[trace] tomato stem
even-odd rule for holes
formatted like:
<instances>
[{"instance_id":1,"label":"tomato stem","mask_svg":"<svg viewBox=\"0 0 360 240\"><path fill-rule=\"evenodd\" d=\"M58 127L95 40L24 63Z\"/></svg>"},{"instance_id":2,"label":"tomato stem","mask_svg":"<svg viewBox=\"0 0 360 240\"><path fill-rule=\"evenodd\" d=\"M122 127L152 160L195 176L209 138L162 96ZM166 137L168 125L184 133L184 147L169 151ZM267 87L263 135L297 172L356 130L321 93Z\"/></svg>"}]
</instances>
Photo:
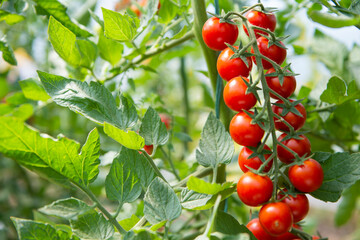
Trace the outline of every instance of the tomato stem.
<instances>
[{"instance_id":1,"label":"tomato stem","mask_svg":"<svg viewBox=\"0 0 360 240\"><path fill-rule=\"evenodd\" d=\"M140 150L147 160L148 162L151 166L155 172L157 176L161 178L166 182L167 182L167 181L161 173L157 166L155 164L153 160L147 152L143 149Z\"/></svg>"}]
</instances>

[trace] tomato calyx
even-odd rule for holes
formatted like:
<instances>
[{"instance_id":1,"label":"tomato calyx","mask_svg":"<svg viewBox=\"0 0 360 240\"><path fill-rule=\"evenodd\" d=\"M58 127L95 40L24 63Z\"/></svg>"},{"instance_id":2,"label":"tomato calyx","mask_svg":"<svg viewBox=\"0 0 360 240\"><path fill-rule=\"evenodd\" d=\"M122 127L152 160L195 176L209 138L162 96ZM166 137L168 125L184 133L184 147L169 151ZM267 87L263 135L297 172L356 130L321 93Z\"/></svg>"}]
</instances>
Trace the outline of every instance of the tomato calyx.
<instances>
[{"instance_id":1,"label":"tomato calyx","mask_svg":"<svg viewBox=\"0 0 360 240\"><path fill-rule=\"evenodd\" d=\"M275 72L265 74L265 77L277 77L279 78L279 82L282 87L284 82L284 77L298 76L300 74L293 73L290 69L291 64L289 64L282 68L275 68ZM277 95L278 95L278 93L274 94Z\"/></svg>"},{"instance_id":2,"label":"tomato calyx","mask_svg":"<svg viewBox=\"0 0 360 240\"><path fill-rule=\"evenodd\" d=\"M251 44L249 43L244 47L243 48L241 41L238 48L231 45L232 44L224 43L234 52L232 55L229 59L230 60L237 58L239 58L243 61L247 68L249 68L249 64L247 60L248 57L254 56L254 54L247 52L247 50L252 43L251 41Z\"/></svg>"},{"instance_id":3,"label":"tomato calyx","mask_svg":"<svg viewBox=\"0 0 360 240\"><path fill-rule=\"evenodd\" d=\"M282 113L279 115L282 117L286 115L290 112L291 112L300 117L304 117L295 107L305 99L300 99L300 100L293 101L295 100L290 100L279 102L273 103L273 105L277 106L282 108Z\"/></svg>"},{"instance_id":4,"label":"tomato calyx","mask_svg":"<svg viewBox=\"0 0 360 240\"><path fill-rule=\"evenodd\" d=\"M227 14L225 15L223 11L221 14L218 14L210 12L207 11L207 13L219 19L219 23L228 23L233 25L237 25L236 22L233 21L231 17L232 16Z\"/></svg>"},{"instance_id":5,"label":"tomato calyx","mask_svg":"<svg viewBox=\"0 0 360 240\"><path fill-rule=\"evenodd\" d=\"M262 118L263 114L262 112L259 113L257 109L255 107L253 112L246 111L248 110L244 110L242 111L252 119L251 124L255 124L259 125L260 128L264 130L268 130L265 124L264 123L264 119Z\"/></svg>"}]
</instances>

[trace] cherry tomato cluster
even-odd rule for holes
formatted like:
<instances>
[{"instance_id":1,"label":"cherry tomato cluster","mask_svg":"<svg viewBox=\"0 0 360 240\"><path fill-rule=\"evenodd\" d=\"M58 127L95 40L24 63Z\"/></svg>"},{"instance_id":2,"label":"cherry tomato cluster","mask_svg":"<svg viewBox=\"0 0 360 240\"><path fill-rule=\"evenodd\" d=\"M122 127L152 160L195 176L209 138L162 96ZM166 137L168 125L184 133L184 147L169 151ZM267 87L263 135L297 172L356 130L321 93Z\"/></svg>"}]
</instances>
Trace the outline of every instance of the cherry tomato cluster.
<instances>
[{"instance_id":1,"label":"cherry tomato cluster","mask_svg":"<svg viewBox=\"0 0 360 240\"><path fill-rule=\"evenodd\" d=\"M247 226L259 240L299 239L299 237L289 232L293 228L302 229L297 223L305 218L309 210L309 201L305 194L316 190L322 185L323 177L323 171L321 165L315 160L309 157L311 153L311 146L309 140L299 131L303 126L306 120L306 110L299 100L287 99L294 93L296 86L296 80L293 74L288 70L288 66L280 67L287 55L286 49L283 43L273 35L276 25L276 18L274 14L260 10L250 10L244 16L252 29L248 30L243 24L244 32L249 36L249 31L254 31L258 50L261 55L261 66L260 71L266 70L265 79L269 94L273 100L270 116L276 130L282 132L275 143L276 149L276 154L262 141L265 131L274 131L266 128L263 120L257 118L258 114L256 109L251 110L258 103L257 88L253 86L252 80L248 78L252 69L253 63L258 65L254 48L248 53L245 48L241 52L237 46L231 46L237 41L239 30L233 21L227 18L229 14L222 18L212 17L204 24L202 34L204 41L209 48L221 52L217 61L217 69L220 76L227 82L223 92L224 102L231 109L238 112L230 122L229 130L232 138L237 144L243 146L238 157L239 166L244 173L240 178L237 185L237 192L239 197L244 204L254 207L262 206L259 212L259 217L250 221ZM273 177L279 175L280 167L273 168L273 161L281 160L283 169L287 170L288 183L281 190L278 186L277 176L275 182Z\"/></svg>"}]
</instances>

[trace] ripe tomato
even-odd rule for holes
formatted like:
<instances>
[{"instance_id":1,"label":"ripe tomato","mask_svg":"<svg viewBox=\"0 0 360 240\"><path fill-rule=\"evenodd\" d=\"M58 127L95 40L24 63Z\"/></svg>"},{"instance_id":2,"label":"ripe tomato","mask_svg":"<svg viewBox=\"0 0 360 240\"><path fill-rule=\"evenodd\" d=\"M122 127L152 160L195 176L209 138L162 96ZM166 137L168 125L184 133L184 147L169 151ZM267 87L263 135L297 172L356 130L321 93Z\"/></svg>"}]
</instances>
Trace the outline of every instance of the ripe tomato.
<instances>
[{"instance_id":1,"label":"ripe tomato","mask_svg":"<svg viewBox=\"0 0 360 240\"><path fill-rule=\"evenodd\" d=\"M287 54L286 49L282 48L278 46L274 45L268 48L268 42L269 40L264 37L259 37L257 40L257 45L261 54L267 57L275 62L280 65L284 62L285 59ZM271 63L263 59L262 60L262 64L264 69L269 69L273 67ZM251 57L254 63L257 64L256 61L255 56ZM255 53L252 47L251 52L251 53ZM280 44L284 46L284 45L281 41Z\"/></svg>"},{"instance_id":2,"label":"ripe tomato","mask_svg":"<svg viewBox=\"0 0 360 240\"><path fill-rule=\"evenodd\" d=\"M232 45L236 42L238 35L238 28L236 25L232 24L226 22L220 23L220 19L216 17L212 17L207 20L203 26L202 31L202 36L205 43L209 48L213 50L220 51L226 48L228 47L225 43Z\"/></svg>"},{"instance_id":3,"label":"ripe tomato","mask_svg":"<svg viewBox=\"0 0 360 240\"><path fill-rule=\"evenodd\" d=\"M262 176L255 174L251 172L245 172L240 178L237 184L237 192L240 199L243 203L249 206L258 206L266 202L271 198L273 189L273 184L271 180L268 176Z\"/></svg>"},{"instance_id":4,"label":"ripe tomato","mask_svg":"<svg viewBox=\"0 0 360 240\"><path fill-rule=\"evenodd\" d=\"M253 234L257 239L266 240L275 240L275 237L272 236L267 233L263 228L260 223L258 218L254 218L256 219L252 219L246 226Z\"/></svg>"},{"instance_id":5,"label":"ripe tomato","mask_svg":"<svg viewBox=\"0 0 360 240\"><path fill-rule=\"evenodd\" d=\"M288 173L289 179L296 189L297 189L303 192L312 192L316 190L321 187L323 181L324 175L323 170L320 164L315 160L310 158L310 159L306 160L302 165L295 165L289 168L289 172Z\"/></svg>"},{"instance_id":6,"label":"ripe tomato","mask_svg":"<svg viewBox=\"0 0 360 240\"><path fill-rule=\"evenodd\" d=\"M217 60L217 69L219 74L224 80L228 81L234 78L239 76L248 77L250 72L252 68L252 62L250 57L247 58L248 66L246 66L246 65L242 59L238 58L230 59L231 57L234 53L230 48L227 48L221 52ZM237 48L238 49L239 48L235 46L235 48Z\"/></svg>"},{"instance_id":7,"label":"ripe tomato","mask_svg":"<svg viewBox=\"0 0 360 240\"><path fill-rule=\"evenodd\" d=\"M312 239L315 240L319 239L321 238L317 236L313 236Z\"/></svg>"},{"instance_id":8,"label":"ripe tomato","mask_svg":"<svg viewBox=\"0 0 360 240\"><path fill-rule=\"evenodd\" d=\"M308 156L311 152L311 147L310 142L308 139L305 135L302 135L298 136L302 139L297 139L293 138L283 141L281 140L288 134L284 133L283 134L279 136L278 141L283 143L286 146L298 154L299 157L306 156ZM283 147L278 144L277 147L277 155L280 161L284 162L285 163L292 163L295 158L295 156L290 152Z\"/></svg>"},{"instance_id":9,"label":"ripe tomato","mask_svg":"<svg viewBox=\"0 0 360 240\"><path fill-rule=\"evenodd\" d=\"M279 106L273 105L272 108L273 112L278 115L280 116L293 127L295 131L299 130L305 123L307 114L306 115L306 110L302 104L298 103L295 107L302 116L302 117L297 115L292 112L288 112L285 116L282 116L283 109L284 108ZM275 117L274 118L275 127L277 130L284 131L290 131L289 127L279 119ZM275 103L278 104L283 104L283 100L279 100ZM290 102L294 102L294 100L289 100Z\"/></svg>"},{"instance_id":10,"label":"ripe tomato","mask_svg":"<svg viewBox=\"0 0 360 240\"><path fill-rule=\"evenodd\" d=\"M295 240L295 239L297 240L298 239L298 235L297 237L296 235L291 233L292 232L287 232L281 235L276 237L275 240ZM293 228L301 229L301 227L299 225L295 224L293 224Z\"/></svg>"},{"instance_id":11,"label":"ripe tomato","mask_svg":"<svg viewBox=\"0 0 360 240\"><path fill-rule=\"evenodd\" d=\"M253 10L251 10L244 15L248 20L250 24L267 29L271 31L272 33L275 29L276 25L276 18L274 14L272 13L264 13L259 11ZM257 38L261 36L259 33L266 35L268 35L269 34L265 32L260 30L254 29L255 34L256 38ZM246 34L249 36L249 34L247 28L243 24L243 28Z\"/></svg>"},{"instance_id":12,"label":"ripe tomato","mask_svg":"<svg viewBox=\"0 0 360 240\"><path fill-rule=\"evenodd\" d=\"M259 215L259 219L262 226L270 235L277 236L281 235L289 231L291 228L293 224L293 219L291 211L287 204L280 202L272 202L274 203L269 203L263 206L260 210Z\"/></svg>"},{"instance_id":13,"label":"ripe tomato","mask_svg":"<svg viewBox=\"0 0 360 240\"><path fill-rule=\"evenodd\" d=\"M167 114L161 113L159 115L161 119L161 120L165 125L168 131L170 129L171 125L171 119Z\"/></svg>"},{"instance_id":14,"label":"ripe tomato","mask_svg":"<svg viewBox=\"0 0 360 240\"><path fill-rule=\"evenodd\" d=\"M144 149L150 156L152 154L153 150L153 145L144 145Z\"/></svg>"},{"instance_id":15,"label":"ripe tomato","mask_svg":"<svg viewBox=\"0 0 360 240\"><path fill-rule=\"evenodd\" d=\"M244 112L240 112L234 116L230 123L229 129L230 133L231 136L234 141L240 145L245 146L251 146L256 147L257 145L261 140L264 134L264 130L257 124L251 124L252 119ZM253 111L249 113L253 114Z\"/></svg>"},{"instance_id":16,"label":"ripe tomato","mask_svg":"<svg viewBox=\"0 0 360 240\"><path fill-rule=\"evenodd\" d=\"M282 85L280 84L279 77L275 76L271 77L267 76L266 81L268 85L268 87L283 97L286 98L290 97L292 95L296 88L296 80L294 76L286 76L285 75L284 80ZM266 74L270 74L276 72L274 68L270 68L266 73ZM273 98L278 99L278 97L271 93L270 92L270 96Z\"/></svg>"},{"instance_id":17,"label":"ripe tomato","mask_svg":"<svg viewBox=\"0 0 360 240\"><path fill-rule=\"evenodd\" d=\"M248 82L250 80L244 77L236 77L232 79L225 85L223 93L224 101L227 106L231 109L235 111L249 110L251 108L256 104L257 100L253 93L250 93L246 94L246 92L248 88L246 84L245 85L244 80Z\"/></svg>"},{"instance_id":18,"label":"ripe tomato","mask_svg":"<svg viewBox=\"0 0 360 240\"><path fill-rule=\"evenodd\" d=\"M131 5L130 8L138 17L140 17L142 13L141 12L139 8L135 5ZM137 2L139 3L138 4L143 8L146 6L147 2L147 0L141 0ZM160 9L161 5L160 1L158 4L158 9Z\"/></svg>"},{"instance_id":19,"label":"ripe tomato","mask_svg":"<svg viewBox=\"0 0 360 240\"><path fill-rule=\"evenodd\" d=\"M248 172L250 170L246 167L249 167L256 170L260 168L260 167L263 163L260 158L256 156L256 157L249 158L250 155L253 154L253 151L246 147L243 147L239 154L238 158L238 162L241 169L244 173ZM265 166L264 171L264 172L268 172L271 168L273 163L273 160L272 160ZM271 155L272 154L265 154L263 158L268 159ZM272 150L266 145L265 144L264 149L268 150Z\"/></svg>"},{"instance_id":20,"label":"ripe tomato","mask_svg":"<svg viewBox=\"0 0 360 240\"><path fill-rule=\"evenodd\" d=\"M305 194L297 194L296 196L288 195L285 199L284 196L281 192L277 194L277 199L281 199L283 198L282 202L287 204L290 208L293 216L293 220L295 223L300 221L304 219L306 216L309 210L309 203L308 199ZM284 191L288 191L285 188Z\"/></svg>"}]
</instances>

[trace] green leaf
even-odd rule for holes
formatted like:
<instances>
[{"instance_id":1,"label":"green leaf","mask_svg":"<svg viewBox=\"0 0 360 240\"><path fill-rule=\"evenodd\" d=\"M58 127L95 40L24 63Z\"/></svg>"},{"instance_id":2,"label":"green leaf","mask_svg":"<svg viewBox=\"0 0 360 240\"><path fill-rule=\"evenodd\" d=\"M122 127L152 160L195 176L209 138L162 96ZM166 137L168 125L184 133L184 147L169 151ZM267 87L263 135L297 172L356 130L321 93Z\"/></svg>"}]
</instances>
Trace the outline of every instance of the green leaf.
<instances>
[{"instance_id":1,"label":"green leaf","mask_svg":"<svg viewBox=\"0 0 360 240\"><path fill-rule=\"evenodd\" d=\"M88 37L92 36L92 34L85 30L79 27L79 26L72 22L66 12L66 7L56 0L33 0L36 4L35 8L38 15L45 15L50 17L51 16L53 17L63 25L77 36L80 37Z\"/></svg>"},{"instance_id":2,"label":"green leaf","mask_svg":"<svg viewBox=\"0 0 360 240\"><path fill-rule=\"evenodd\" d=\"M234 151L234 144L228 132L226 132L225 128L221 122L211 113L210 113L201 134L201 139L199 145L199 147L196 151L196 158L200 165L207 167L212 166L210 167L214 168L221 163L226 164L230 164Z\"/></svg>"},{"instance_id":3,"label":"green leaf","mask_svg":"<svg viewBox=\"0 0 360 240\"><path fill-rule=\"evenodd\" d=\"M335 222L336 226L341 226L345 224L350 220L356 209L358 199L360 198L360 191L359 193L360 185L360 181L358 181L354 184L350 188L346 189L342 195L342 199L337 209L337 211L335 215Z\"/></svg>"},{"instance_id":4,"label":"green leaf","mask_svg":"<svg viewBox=\"0 0 360 240\"><path fill-rule=\"evenodd\" d=\"M250 240L257 240L257 239L245 225L239 224L239 222L231 215L222 211L218 211L215 221L214 226L214 230L221 233L229 235L237 235L241 233L248 233L250 237Z\"/></svg>"},{"instance_id":5,"label":"green leaf","mask_svg":"<svg viewBox=\"0 0 360 240\"><path fill-rule=\"evenodd\" d=\"M137 216L133 214L130 218L124 219L120 221L119 222L119 223L121 226L122 227L127 231L128 231L133 228L140 219Z\"/></svg>"},{"instance_id":6,"label":"green leaf","mask_svg":"<svg viewBox=\"0 0 360 240\"><path fill-rule=\"evenodd\" d=\"M350 52L348 60L348 64L347 66L349 70L352 74L353 78L355 79L359 87L360 85L360 46L355 44L354 45Z\"/></svg>"},{"instance_id":7,"label":"green leaf","mask_svg":"<svg viewBox=\"0 0 360 240\"><path fill-rule=\"evenodd\" d=\"M4 21L9 25L13 25L22 21L25 20L25 17L21 15L11 13L4 10L0 9L0 22Z\"/></svg>"},{"instance_id":8,"label":"green leaf","mask_svg":"<svg viewBox=\"0 0 360 240\"><path fill-rule=\"evenodd\" d=\"M44 88L39 81L35 79L29 78L30 79L21 80L19 83L24 95L27 99L35 100L36 101L41 101L45 102L49 99L51 98L46 92Z\"/></svg>"},{"instance_id":9,"label":"green leaf","mask_svg":"<svg viewBox=\"0 0 360 240\"><path fill-rule=\"evenodd\" d=\"M16 60L12 49L7 43L5 39L1 39L3 40L0 40L0 50L2 53L2 58L7 62L12 65L17 65L17 61Z\"/></svg>"},{"instance_id":10,"label":"green leaf","mask_svg":"<svg viewBox=\"0 0 360 240\"><path fill-rule=\"evenodd\" d=\"M173 1L169 0L163 0L159 2L161 2L161 6L158 13L159 18L159 22L165 24L169 23L170 21L174 19L176 15L179 8Z\"/></svg>"},{"instance_id":11,"label":"green leaf","mask_svg":"<svg viewBox=\"0 0 360 240\"><path fill-rule=\"evenodd\" d=\"M81 66L85 67L90 68L95 59L96 55L96 46L91 42L87 40L77 40L76 35L51 16L50 17L48 31L49 39L53 47L60 57L70 64L74 66Z\"/></svg>"},{"instance_id":12,"label":"green leaf","mask_svg":"<svg viewBox=\"0 0 360 240\"><path fill-rule=\"evenodd\" d=\"M312 196L326 202L326 201L335 202L341 197L343 190L353 185L356 181L360 179L360 165L358 164L360 160L360 153L350 154L346 152L331 154L330 153L316 152L313 158L320 162L322 166L324 173L324 178L322 186L316 191L311 193Z\"/></svg>"},{"instance_id":13,"label":"green leaf","mask_svg":"<svg viewBox=\"0 0 360 240\"><path fill-rule=\"evenodd\" d=\"M122 53L124 48L122 44L118 42L108 38L103 34L105 33L100 33L99 36L98 45L97 45L99 49L100 57L112 64L113 66L117 64L120 60L122 57Z\"/></svg>"},{"instance_id":14,"label":"green leaf","mask_svg":"<svg viewBox=\"0 0 360 240\"><path fill-rule=\"evenodd\" d=\"M105 184L105 188L107 196L110 200L117 200L120 204L129 203L135 201L140 195L142 189L137 175L135 169L132 168L133 164L132 165L131 161L135 161L130 157L132 157L131 150L125 149L127 148L122 148L120 154L114 159L109 173L106 178Z\"/></svg>"},{"instance_id":15,"label":"green leaf","mask_svg":"<svg viewBox=\"0 0 360 240\"><path fill-rule=\"evenodd\" d=\"M127 154L130 160L129 163L132 164L131 170L132 168L136 173L140 182L144 189L146 189L150 184L156 176L156 174L154 170L143 154L135 150L128 150Z\"/></svg>"},{"instance_id":16,"label":"green leaf","mask_svg":"<svg viewBox=\"0 0 360 240\"><path fill-rule=\"evenodd\" d=\"M30 104L23 104L18 107L13 109L11 113L6 116L11 116L15 117L24 121L28 119L33 115L34 111L33 106Z\"/></svg>"},{"instance_id":17,"label":"green leaf","mask_svg":"<svg viewBox=\"0 0 360 240\"><path fill-rule=\"evenodd\" d=\"M158 5L160 1L158 0L151 0L147 1L146 5L144 8L145 11L146 9L146 13L142 16L144 16L142 19L140 28L142 28L147 27L155 15L158 10Z\"/></svg>"},{"instance_id":18,"label":"green leaf","mask_svg":"<svg viewBox=\"0 0 360 240\"><path fill-rule=\"evenodd\" d=\"M153 108L149 107L145 114L140 128L139 133L145 140L145 144L148 145L154 145L154 147L158 146L159 145L163 145L168 141L169 137L169 133L168 133L165 125L161 120L161 119L159 115Z\"/></svg>"},{"instance_id":19,"label":"green leaf","mask_svg":"<svg viewBox=\"0 0 360 240\"><path fill-rule=\"evenodd\" d=\"M104 21L104 25L105 35L109 38L119 41L132 41L132 40L136 34L139 24L138 20L136 20L130 16L126 14L123 15L119 13L103 8L102 9Z\"/></svg>"},{"instance_id":20,"label":"green leaf","mask_svg":"<svg viewBox=\"0 0 360 240\"><path fill-rule=\"evenodd\" d=\"M13 222L17 231L19 239L22 240L34 240L45 239L60 240L59 236L57 234L55 229L50 225L46 223L37 222L35 221L11 217L11 219Z\"/></svg>"},{"instance_id":21,"label":"green leaf","mask_svg":"<svg viewBox=\"0 0 360 240\"><path fill-rule=\"evenodd\" d=\"M144 201L144 215L147 220L152 224L156 224L163 221L171 221L179 217L181 213L181 207L180 202L177 196L172 188L165 182L160 177L156 177L149 186L145 194Z\"/></svg>"},{"instance_id":22,"label":"green leaf","mask_svg":"<svg viewBox=\"0 0 360 240\"><path fill-rule=\"evenodd\" d=\"M195 191L199 193L208 194L214 195L224 190L232 187L233 183L229 182L224 183L221 185L222 184L213 183L209 183L201 179L197 178L191 175L187 183L187 187L191 190Z\"/></svg>"},{"instance_id":23,"label":"green leaf","mask_svg":"<svg viewBox=\"0 0 360 240\"><path fill-rule=\"evenodd\" d=\"M87 141L83 147L81 153L78 154L80 146L79 143L61 136L56 139L43 135L29 127L20 120L15 118L5 117L0 117L0 126L2 130L0 133L0 152L7 156L16 160L22 165L31 170L36 172L41 176L45 176L50 179L61 184L68 184L67 178L78 185L86 186L95 179L98 173L99 136L96 129L90 132Z\"/></svg>"},{"instance_id":24,"label":"green leaf","mask_svg":"<svg viewBox=\"0 0 360 240\"><path fill-rule=\"evenodd\" d=\"M310 11L309 13L308 11L308 16L315 22L319 23L325 26L333 28L339 28L356 25L360 23L360 16L354 17L348 17L344 15L342 15L338 16L323 12L317 11Z\"/></svg>"},{"instance_id":25,"label":"green leaf","mask_svg":"<svg viewBox=\"0 0 360 240\"><path fill-rule=\"evenodd\" d=\"M39 209L37 210L40 212L47 215L51 215L59 217L66 219L76 219L76 217L85 213L93 209L93 208L89 206L84 202L78 199L74 198L66 198L68 199L64 199L58 200L54 202Z\"/></svg>"},{"instance_id":26,"label":"green leaf","mask_svg":"<svg viewBox=\"0 0 360 240\"><path fill-rule=\"evenodd\" d=\"M130 149L139 150L143 148L145 144L145 140L139 135L136 132L132 131L125 131L118 128L106 122L104 124L104 132L109 136L118 142L125 147Z\"/></svg>"},{"instance_id":27,"label":"green leaf","mask_svg":"<svg viewBox=\"0 0 360 240\"><path fill-rule=\"evenodd\" d=\"M97 82L91 82L90 84L76 80L66 78L38 71L38 74L43 84L46 91L58 105L69 108L73 111L81 114L91 120L98 123L102 124L106 122L110 123L122 129L125 129L132 126L136 123L138 117L134 106L129 104L129 103L125 97L121 97L120 107L117 108L115 100L109 90L99 83Z\"/></svg>"},{"instance_id":28,"label":"green leaf","mask_svg":"<svg viewBox=\"0 0 360 240\"><path fill-rule=\"evenodd\" d=\"M210 204L208 204L209 200L214 196L208 194L198 193L196 192L185 188L185 189L182 190L181 195L181 206L187 209L198 210L203 210L211 208L213 206Z\"/></svg>"},{"instance_id":29,"label":"green leaf","mask_svg":"<svg viewBox=\"0 0 360 240\"><path fill-rule=\"evenodd\" d=\"M321 94L320 99L322 101L329 103L341 104L347 101L359 98L360 96L360 92L357 88L355 82L352 82L347 89L346 83L340 78L336 76L333 76L333 77L329 79L326 90Z\"/></svg>"},{"instance_id":30,"label":"green leaf","mask_svg":"<svg viewBox=\"0 0 360 240\"><path fill-rule=\"evenodd\" d=\"M78 216L77 220L70 220L70 225L73 230L74 234L83 239L99 239L104 240L108 239L112 237L114 233L114 228L112 224L107 220L104 217L101 213L97 213L96 210L88 213Z\"/></svg>"}]
</instances>

